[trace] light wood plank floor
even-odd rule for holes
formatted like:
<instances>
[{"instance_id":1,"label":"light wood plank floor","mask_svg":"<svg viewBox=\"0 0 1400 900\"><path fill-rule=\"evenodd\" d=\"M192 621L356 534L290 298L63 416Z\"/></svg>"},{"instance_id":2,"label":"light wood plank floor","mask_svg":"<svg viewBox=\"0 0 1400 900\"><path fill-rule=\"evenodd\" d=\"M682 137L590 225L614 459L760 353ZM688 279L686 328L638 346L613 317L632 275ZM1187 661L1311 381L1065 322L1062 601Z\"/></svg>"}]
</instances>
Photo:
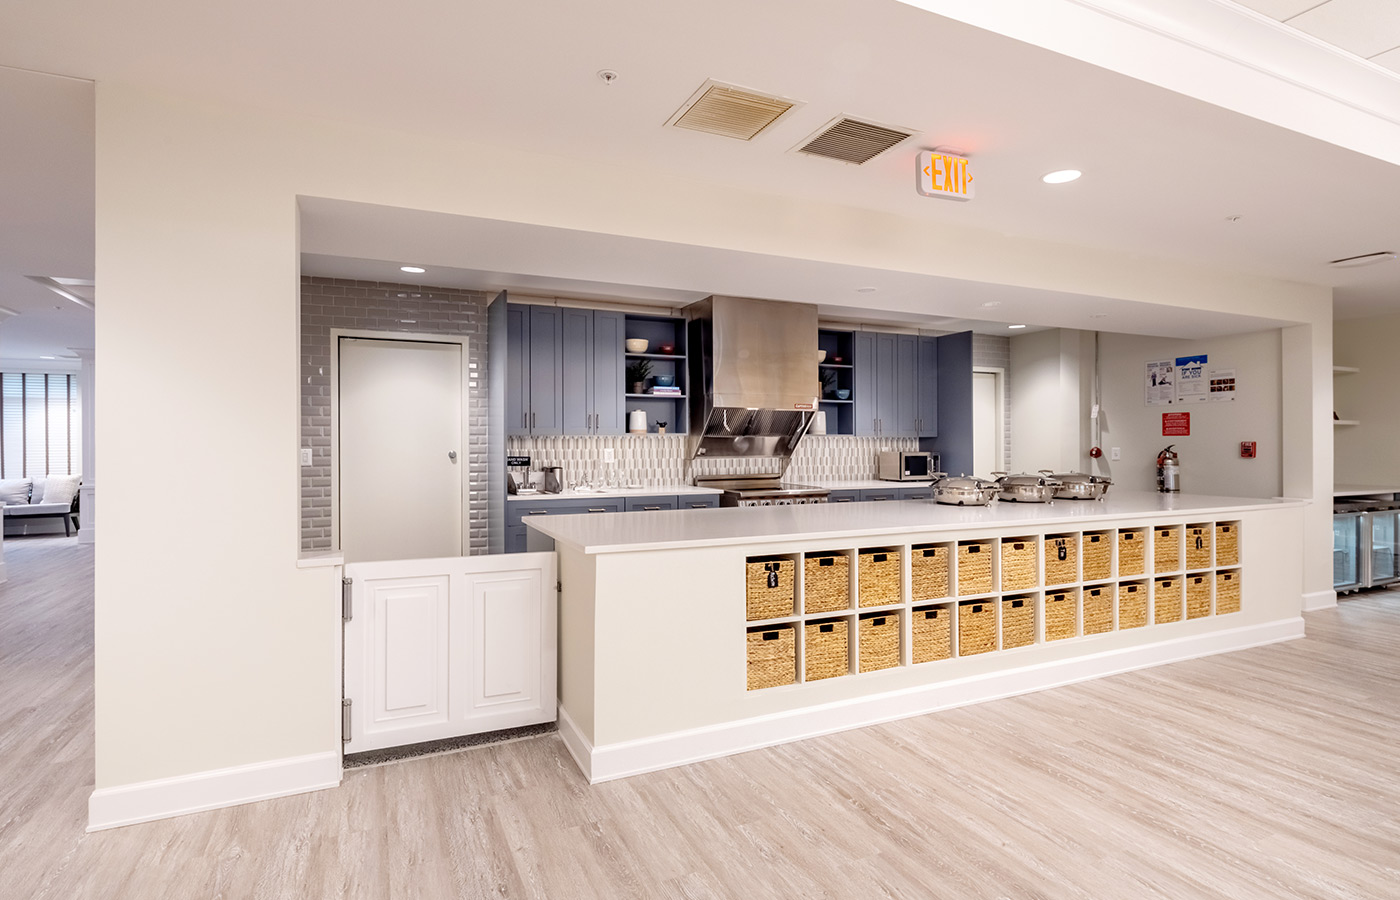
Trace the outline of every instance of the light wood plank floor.
<instances>
[{"instance_id":1,"label":"light wood plank floor","mask_svg":"<svg viewBox=\"0 0 1400 900\"><path fill-rule=\"evenodd\" d=\"M584 783L555 735L353 772L340 789L89 835L82 833L92 772L91 552L74 541L29 539L6 544L12 581L0 587L0 896L7 898L609 898L1132 898L1391 898L1400 896L1400 593L1374 593L1309 617L1306 640L1142 672L875 727L593 787Z\"/></svg>"}]
</instances>

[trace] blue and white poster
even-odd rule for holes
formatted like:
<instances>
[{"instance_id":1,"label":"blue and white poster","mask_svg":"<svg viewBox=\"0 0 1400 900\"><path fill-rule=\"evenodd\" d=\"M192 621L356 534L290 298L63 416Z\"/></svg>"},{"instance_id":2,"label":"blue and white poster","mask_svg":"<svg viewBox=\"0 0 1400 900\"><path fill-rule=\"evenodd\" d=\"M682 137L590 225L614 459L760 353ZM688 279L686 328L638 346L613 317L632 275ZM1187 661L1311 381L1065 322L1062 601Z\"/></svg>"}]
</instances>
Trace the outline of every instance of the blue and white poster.
<instances>
[{"instance_id":1,"label":"blue and white poster","mask_svg":"<svg viewBox=\"0 0 1400 900\"><path fill-rule=\"evenodd\" d=\"M1208 355L1204 354L1176 358L1176 387L1177 403L1182 404L1201 403L1210 401L1210 383L1207 374Z\"/></svg>"}]
</instances>

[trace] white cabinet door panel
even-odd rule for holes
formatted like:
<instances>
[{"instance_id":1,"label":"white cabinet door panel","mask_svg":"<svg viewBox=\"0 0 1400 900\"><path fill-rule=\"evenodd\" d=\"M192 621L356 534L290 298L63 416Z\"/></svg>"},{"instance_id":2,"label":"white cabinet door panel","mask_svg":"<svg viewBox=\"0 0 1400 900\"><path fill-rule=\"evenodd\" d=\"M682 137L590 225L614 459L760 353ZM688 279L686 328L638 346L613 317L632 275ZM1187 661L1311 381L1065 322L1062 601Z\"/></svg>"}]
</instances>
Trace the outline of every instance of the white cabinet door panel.
<instances>
[{"instance_id":1,"label":"white cabinet door panel","mask_svg":"<svg viewBox=\"0 0 1400 900\"><path fill-rule=\"evenodd\" d=\"M354 753L554 720L557 708L555 677L557 625L556 562L553 552L474 557L374 562L348 565L345 570L352 583L352 617L345 627L345 696L352 701L350 739L344 751Z\"/></svg>"}]
</instances>

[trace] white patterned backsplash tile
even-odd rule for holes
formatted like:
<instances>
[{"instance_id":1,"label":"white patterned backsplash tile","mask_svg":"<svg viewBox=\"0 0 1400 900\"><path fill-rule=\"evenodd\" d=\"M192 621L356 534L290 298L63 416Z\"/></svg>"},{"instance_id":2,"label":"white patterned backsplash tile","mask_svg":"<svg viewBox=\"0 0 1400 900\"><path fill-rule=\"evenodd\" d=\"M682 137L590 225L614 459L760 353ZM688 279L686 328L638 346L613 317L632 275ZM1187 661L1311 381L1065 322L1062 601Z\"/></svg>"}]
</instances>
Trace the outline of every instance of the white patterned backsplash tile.
<instances>
[{"instance_id":1,"label":"white patterned backsplash tile","mask_svg":"<svg viewBox=\"0 0 1400 900\"><path fill-rule=\"evenodd\" d=\"M530 454L533 468L561 465L567 481L584 478L647 486L661 486L692 483L695 475L724 474L761 474L783 472L784 460L772 458L701 459L688 466L685 435L607 436L509 437L506 450L510 455ZM878 450L918 450L918 439L843 436L808 436L803 439L786 470L785 479L794 482L833 482L875 479ZM606 450L612 449L614 460L610 463L603 461Z\"/></svg>"}]
</instances>

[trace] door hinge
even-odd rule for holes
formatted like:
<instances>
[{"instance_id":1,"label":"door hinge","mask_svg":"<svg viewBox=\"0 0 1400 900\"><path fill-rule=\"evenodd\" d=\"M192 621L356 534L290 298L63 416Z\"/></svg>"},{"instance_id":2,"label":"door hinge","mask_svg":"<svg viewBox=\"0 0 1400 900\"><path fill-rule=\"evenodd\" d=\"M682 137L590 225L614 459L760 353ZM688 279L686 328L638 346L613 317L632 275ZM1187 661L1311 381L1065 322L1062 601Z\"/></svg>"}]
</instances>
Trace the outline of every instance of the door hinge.
<instances>
[{"instance_id":1,"label":"door hinge","mask_svg":"<svg viewBox=\"0 0 1400 900\"><path fill-rule=\"evenodd\" d=\"M352 620L353 616L353 608L352 579L348 577L342 577L342 618L344 622L348 622Z\"/></svg>"},{"instance_id":2,"label":"door hinge","mask_svg":"<svg viewBox=\"0 0 1400 900\"><path fill-rule=\"evenodd\" d=\"M347 743L351 741L351 720L352 700L349 698L343 698L342 703L341 739L343 743Z\"/></svg>"}]
</instances>

